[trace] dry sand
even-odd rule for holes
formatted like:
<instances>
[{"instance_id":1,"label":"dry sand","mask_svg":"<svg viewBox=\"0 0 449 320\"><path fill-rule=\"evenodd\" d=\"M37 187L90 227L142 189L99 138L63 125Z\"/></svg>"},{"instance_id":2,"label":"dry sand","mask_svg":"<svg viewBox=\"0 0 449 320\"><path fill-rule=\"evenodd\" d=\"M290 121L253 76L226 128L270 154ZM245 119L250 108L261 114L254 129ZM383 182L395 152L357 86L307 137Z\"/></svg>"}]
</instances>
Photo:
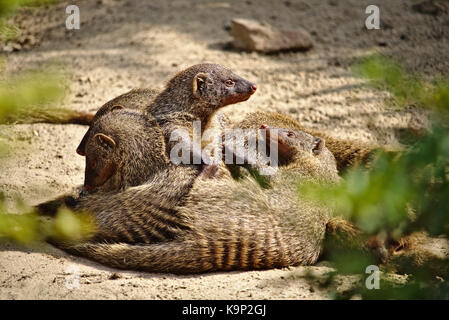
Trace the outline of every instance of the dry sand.
<instances>
[{"instance_id":1,"label":"dry sand","mask_svg":"<svg viewBox=\"0 0 449 320\"><path fill-rule=\"evenodd\" d=\"M355 138L380 144L399 145L404 134L425 126L423 113L412 107L400 111L384 108L386 93L376 92L366 87L351 73L350 66L356 58L378 51L394 56L405 64L408 69L429 75L449 73L449 9L436 16L414 12L410 7L416 1L375 1L380 6L382 29L369 31L364 28L365 8L373 1L254 1L137 1L88 0L76 2L81 11L81 29L71 31L65 30L66 2L45 8L25 10L17 20L26 33L38 43L35 48L7 54L7 71L13 73L20 70L46 66L49 61L57 62L67 74L68 88L63 107L93 112L106 101L135 87L162 88L166 80L177 71L196 63L215 62L228 66L237 73L257 83L258 91L249 101L228 107L224 111L235 120L245 113L258 110L281 111L298 119L304 126L325 130L342 138ZM322 261L317 266L265 271L217 273L189 276L158 275L146 273L117 271L81 258L73 257L45 244L30 249L7 243L0 246L0 299L129 299L327 299L329 294L321 288L318 280L310 281L300 276L309 271L321 274L329 270ZM20 195L28 204L35 204L66 192L83 181L84 159L75 153L75 149L86 130L84 126L70 125L31 124L2 126L1 130L8 141L15 143L15 153L4 163L0 163L0 186L9 200ZM315 48L306 53L286 53L275 55L237 52L223 49L231 39L225 28L234 17L264 20L276 26L293 29L303 27L311 33L316 43ZM66 286L72 269L79 273L79 288L71 290ZM338 290L343 290L358 277L342 277Z\"/></svg>"}]
</instances>

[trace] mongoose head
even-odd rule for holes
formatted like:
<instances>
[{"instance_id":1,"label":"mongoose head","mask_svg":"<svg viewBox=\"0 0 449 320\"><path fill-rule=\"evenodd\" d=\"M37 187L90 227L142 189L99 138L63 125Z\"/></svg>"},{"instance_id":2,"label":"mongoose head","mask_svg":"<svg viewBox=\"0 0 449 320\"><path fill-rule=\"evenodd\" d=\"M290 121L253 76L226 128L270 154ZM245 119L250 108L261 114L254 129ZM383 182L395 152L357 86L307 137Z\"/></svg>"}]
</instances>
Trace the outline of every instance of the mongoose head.
<instances>
[{"instance_id":1,"label":"mongoose head","mask_svg":"<svg viewBox=\"0 0 449 320\"><path fill-rule=\"evenodd\" d=\"M172 96L172 99L179 100L177 102L183 104L187 103L192 106L190 111L197 113L205 113L209 115L219 108L232 104L248 100L251 95L255 92L257 88L255 84L235 74L229 69L217 64L199 64L188 68L174 76L167 84L164 94L164 98ZM199 105L203 107L197 110Z\"/></svg>"},{"instance_id":2,"label":"mongoose head","mask_svg":"<svg viewBox=\"0 0 449 320\"><path fill-rule=\"evenodd\" d=\"M90 134L85 144L86 158L84 189L88 191L99 188L104 191L118 190L125 187L139 185L148 179L150 175L169 163L165 153L165 145L162 132L156 122L140 112L128 110L121 110L105 115L92 125Z\"/></svg>"},{"instance_id":3,"label":"mongoose head","mask_svg":"<svg viewBox=\"0 0 449 320\"><path fill-rule=\"evenodd\" d=\"M269 150L271 143L277 144L279 164L284 165L292 162L299 153L309 153L318 156L325 150L325 140L321 138L313 136L303 131L269 127L263 123L260 128L266 131L266 135L267 149Z\"/></svg>"},{"instance_id":4,"label":"mongoose head","mask_svg":"<svg viewBox=\"0 0 449 320\"><path fill-rule=\"evenodd\" d=\"M90 127L103 116L111 112L124 109L135 110L143 109L143 107L155 98L157 94L157 91L150 89L134 89L117 97L109 101L99 108L96 113L91 122ZM77 153L82 156L85 156L85 146L88 138L89 138L91 129L89 128L76 150Z\"/></svg>"},{"instance_id":5,"label":"mongoose head","mask_svg":"<svg viewBox=\"0 0 449 320\"><path fill-rule=\"evenodd\" d=\"M276 143L278 148L278 164L281 166L286 166L288 170L298 170L313 178L328 182L339 181L339 179L335 158L325 145L324 139L316 137L300 130L295 130L270 127L264 124L260 128L266 131L266 147L269 151L271 143Z\"/></svg>"},{"instance_id":6,"label":"mongoose head","mask_svg":"<svg viewBox=\"0 0 449 320\"><path fill-rule=\"evenodd\" d=\"M107 105L109 106L104 106L98 110L92 122L92 123L96 122L99 118L108 113L116 110L120 110L124 109L124 107L120 105ZM91 128L89 128L85 135L83 137L81 141L76 150L76 151L79 155L84 156L86 155L86 144L89 137L91 133Z\"/></svg>"}]
</instances>

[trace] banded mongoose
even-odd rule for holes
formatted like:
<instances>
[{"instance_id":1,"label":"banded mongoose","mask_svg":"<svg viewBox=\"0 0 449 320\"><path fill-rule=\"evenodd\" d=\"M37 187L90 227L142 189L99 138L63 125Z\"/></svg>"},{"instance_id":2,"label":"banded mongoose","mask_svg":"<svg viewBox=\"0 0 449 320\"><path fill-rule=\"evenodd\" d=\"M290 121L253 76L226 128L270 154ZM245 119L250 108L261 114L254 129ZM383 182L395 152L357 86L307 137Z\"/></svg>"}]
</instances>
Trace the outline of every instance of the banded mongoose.
<instances>
[{"instance_id":1,"label":"banded mongoose","mask_svg":"<svg viewBox=\"0 0 449 320\"><path fill-rule=\"evenodd\" d=\"M165 89L144 109L149 118L154 118L161 129L165 138L167 158L175 144L171 139L172 133L178 129L183 129L189 136L185 142L183 137L179 143L186 146L185 150L194 151L192 145L194 120L201 124L201 130L198 134L202 133L213 115L218 109L227 105L247 100L256 90L256 85L236 75L226 68L217 64L199 64L182 71L169 80ZM97 112L96 119L113 109L117 103L125 107L129 107L124 99L119 97L105 105ZM90 129L86 134L77 150L80 154L84 153L86 142L90 135ZM138 91L129 100L133 102L139 95ZM201 149L199 151L197 164L201 164Z\"/></svg>"},{"instance_id":2,"label":"banded mongoose","mask_svg":"<svg viewBox=\"0 0 449 320\"><path fill-rule=\"evenodd\" d=\"M394 153L397 151L358 141L336 138L324 132L304 128L299 122L285 115L274 112L256 112L248 114L241 122L235 124L234 128L247 129L258 129L262 123L273 127L284 128L303 131L310 133L312 135L321 137L325 139L327 148L332 152L337 162L337 167L340 172L354 165L359 164L369 168L370 165L375 158L376 153L379 151L384 151Z\"/></svg>"},{"instance_id":3,"label":"banded mongoose","mask_svg":"<svg viewBox=\"0 0 449 320\"><path fill-rule=\"evenodd\" d=\"M109 112L123 107L127 109L142 109L143 104L148 104L144 111L148 114L148 118L154 118L162 130L166 143L167 157L175 143L169 140L173 131L177 129L184 129L190 136L190 140L179 142L186 145L188 149L192 150L191 146L193 130L193 122L197 120L201 125L201 133L208 124L209 120L218 109L227 105L247 100L257 89L254 84L236 75L226 68L217 64L198 64L180 72L167 82L166 88L150 103L146 101L151 99L154 92L147 89L131 91L110 101L101 107L94 118L93 123ZM72 204L72 197L68 197L69 201L63 196L62 198L39 205L37 210L44 214L47 209L54 213L59 204ZM91 130L89 129L77 149L79 155L85 155L86 144L91 135ZM191 171L193 175L200 173L200 168L196 167L197 171L186 169L181 170Z\"/></svg>"},{"instance_id":4,"label":"banded mongoose","mask_svg":"<svg viewBox=\"0 0 449 320\"><path fill-rule=\"evenodd\" d=\"M218 64L197 64L180 72L168 81L165 89L145 108L148 118L155 119L165 139L167 157L171 155L171 151L175 144L171 139L172 133L178 129L184 130L189 136L186 142L183 137L179 143L188 145L186 149L192 151L193 131L194 120L198 122L201 126L200 134L204 131L213 115L218 109L228 105L247 100L257 89L254 84L238 76L228 69ZM201 150L198 159L200 165L202 159ZM122 106L128 106L123 101ZM101 116L101 110L96 114ZM77 149L82 149L83 143ZM92 154L92 159L96 155Z\"/></svg>"},{"instance_id":5,"label":"banded mongoose","mask_svg":"<svg viewBox=\"0 0 449 320\"><path fill-rule=\"evenodd\" d=\"M163 209L163 199L158 199L157 194L153 194L162 180L154 180L156 187L148 193L148 185L133 187L108 200L95 194L84 197L78 209L93 213L99 224L99 231L109 232L142 241L110 243L115 239L100 234L91 241L77 244L53 242L59 247L71 253L84 256L113 267L154 272L191 273L225 270L240 270L272 268L315 263L320 254L327 224L333 218L330 210L312 201L298 197L297 188L298 183L337 182L339 178L334 160L324 143L314 143L318 140L302 133L297 139L307 138L307 143L297 144L301 148L287 165L280 167L270 189L264 191L251 178L238 182L227 176L217 179L196 179L189 194L175 210L169 212L153 211L153 202Z\"/></svg>"},{"instance_id":6,"label":"banded mongoose","mask_svg":"<svg viewBox=\"0 0 449 320\"><path fill-rule=\"evenodd\" d=\"M152 94L149 95L145 110L147 112L157 120L163 131L167 142L169 142L171 133L176 129L184 129L191 132L194 120L200 121L203 132L212 116L218 109L227 105L245 101L256 91L257 87L252 83L235 74L230 70L218 64L210 64L206 63L192 66L180 72L169 80L164 90L156 96L154 100L150 100ZM135 97L139 97L139 92L131 97L134 98L126 101L120 96L104 105L97 113L96 118L102 115L101 109L109 110L109 107L113 108L117 104L129 108L129 101L134 102ZM78 153L83 153L83 147L87 133L77 150ZM169 155L170 147L167 146Z\"/></svg>"},{"instance_id":7,"label":"banded mongoose","mask_svg":"<svg viewBox=\"0 0 449 320\"><path fill-rule=\"evenodd\" d=\"M85 156L86 152L85 148L93 127L99 122L102 117L114 111L125 109L137 112L144 109L154 98L157 94L156 90L144 88L145 89L134 89L121 95L109 101L100 107L95 114L89 114L74 111L68 121L70 123L79 116L86 120L78 124L86 124L90 126L76 150L78 154ZM85 188L90 189L99 187L102 178L93 184L93 179L99 179L100 177L95 177L95 168L85 169L85 177L84 188L80 187L75 188L71 194L65 194L53 199L37 205L35 209L39 214L52 216L56 214L61 207L74 207L79 194L84 192ZM107 185L103 186L103 191L112 191L115 185L119 189L124 188L130 185L136 185L145 180L152 171L151 167L140 175L134 174L133 177L129 176L118 185L117 180L111 179ZM98 131L104 127L110 130L119 130L120 126L108 125L105 123L115 121L111 117L103 123L96 126L96 134L102 132ZM157 127L152 127L154 120L148 120L152 123L144 124L140 121L136 126L144 126L148 127L151 133L155 133ZM96 161L94 156L86 160L86 166L90 166ZM160 142L164 144L164 154L165 152L165 141L153 137L154 142ZM165 156L161 154L160 164L163 164ZM151 153L149 157L158 157L157 153ZM95 141L99 143L106 139L98 138ZM148 160L141 159L142 163L148 164ZM102 158L106 161L103 165L107 165L107 158ZM103 142L101 146L108 146ZM157 166L157 163L153 162L152 165ZM134 133L140 134L138 130ZM133 130L129 134L133 135ZM121 173L120 169L117 173ZM139 150L134 151L139 153ZM151 117L146 118L151 119Z\"/></svg>"},{"instance_id":8,"label":"banded mongoose","mask_svg":"<svg viewBox=\"0 0 449 320\"><path fill-rule=\"evenodd\" d=\"M162 131L154 118L138 111L123 109L104 115L95 121L89 129L90 136L86 141L84 147L86 158L84 189L90 191L100 188L102 192L123 190L131 186L136 186L145 182L155 173L170 167L170 161L166 155L165 142Z\"/></svg>"}]
</instances>

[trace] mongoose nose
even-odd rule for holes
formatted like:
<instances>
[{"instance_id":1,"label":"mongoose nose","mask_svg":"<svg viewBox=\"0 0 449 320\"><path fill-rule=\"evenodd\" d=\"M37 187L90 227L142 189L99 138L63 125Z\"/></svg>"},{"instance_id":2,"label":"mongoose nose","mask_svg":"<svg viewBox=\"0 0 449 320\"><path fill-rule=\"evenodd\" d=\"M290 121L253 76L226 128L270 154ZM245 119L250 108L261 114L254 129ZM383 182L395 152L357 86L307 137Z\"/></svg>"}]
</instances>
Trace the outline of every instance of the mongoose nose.
<instances>
[{"instance_id":1,"label":"mongoose nose","mask_svg":"<svg viewBox=\"0 0 449 320\"><path fill-rule=\"evenodd\" d=\"M257 90L257 86L254 84L252 85L251 86L251 92L253 93Z\"/></svg>"}]
</instances>

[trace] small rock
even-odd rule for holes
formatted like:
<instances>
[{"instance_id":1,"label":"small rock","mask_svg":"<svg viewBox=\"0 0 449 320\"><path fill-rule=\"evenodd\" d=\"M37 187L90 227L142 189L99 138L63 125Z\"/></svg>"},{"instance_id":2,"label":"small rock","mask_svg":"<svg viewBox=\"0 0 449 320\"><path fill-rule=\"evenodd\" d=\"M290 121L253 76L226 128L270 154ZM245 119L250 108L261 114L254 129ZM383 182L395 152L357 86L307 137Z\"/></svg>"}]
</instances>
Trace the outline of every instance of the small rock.
<instances>
[{"instance_id":1,"label":"small rock","mask_svg":"<svg viewBox=\"0 0 449 320\"><path fill-rule=\"evenodd\" d=\"M304 30L291 30L277 29L266 23L253 20L243 19L233 19L231 22L231 36L234 38L233 45L236 49L247 51L255 51L265 53L272 53L282 51L306 51L313 47L313 41L309 33Z\"/></svg>"},{"instance_id":2,"label":"small rock","mask_svg":"<svg viewBox=\"0 0 449 320\"><path fill-rule=\"evenodd\" d=\"M111 280L116 280L122 278L122 276L120 274L116 273L112 273L109 277L108 279Z\"/></svg>"}]
</instances>

